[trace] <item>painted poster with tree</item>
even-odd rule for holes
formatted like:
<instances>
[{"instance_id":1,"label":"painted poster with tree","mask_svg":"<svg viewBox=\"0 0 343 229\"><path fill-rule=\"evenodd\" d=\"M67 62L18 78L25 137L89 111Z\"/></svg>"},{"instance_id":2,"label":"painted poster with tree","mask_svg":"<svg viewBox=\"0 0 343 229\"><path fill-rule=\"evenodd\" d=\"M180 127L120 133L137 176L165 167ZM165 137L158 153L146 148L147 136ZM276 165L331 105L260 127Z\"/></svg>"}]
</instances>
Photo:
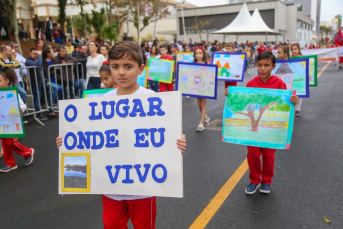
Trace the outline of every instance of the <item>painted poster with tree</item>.
<instances>
[{"instance_id":1,"label":"painted poster with tree","mask_svg":"<svg viewBox=\"0 0 343 229\"><path fill-rule=\"evenodd\" d=\"M293 59L309 59L309 86L312 87L316 87L318 86L317 77L317 71L318 59L317 55L312 55L310 56L292 57L290 58Z\"/></svg>"},{"instance_id":2,"label":"painted poster with tree","mask_svg":"<svg viewBox=\"0 0 343 229\"><path fill-rule=\"evenodd\" d=\"M293 129L294 115L294 105L289 101L292 94L291 90L266 89L258 88L234 87L229 86L229 95L226 98L223 115L222 141L232 143L260 147L278 149L288 149L290 146Z\"/></svg>"},{"instance_id":3,"label":"painted poster with tree","mask_svg":"<svg viewBox=\"0 0 343 229\"><path fill-rule=\"evenodd\" d=\"M6 88L0 88L0 102L1 106L0 113L0 139L3 138L24 137L26 136L22 119L21 112L19 104L18 95L18 91L17 87L8 87Z\"/></svg>"},{"instance_id":4,"label":"painted poster with tree","mask_svg":"<svg viewBox=\"0 0 343 229\"><path fill-rule=\"evenodd\" d=\"M284 81L286 85L288 90L296 90L296 95L301 98L310 98L309 83L309 58L298 58L300 59L278 60L276 62L276 66L274 70L270 73L277 76Z\"/></svg>"},{"instance_id":5,"label":"painted poster with tree","mask_svg":"<svg viewBox=\"0 0 343 229\"><path fill-rule=\"evenodd\" d=\"M148 80L159 81L157 82L167 83L172 83L174 65L174 61L161 59L153 58L149 58L148 69L149 69L148 74Z\"/></svg>"},{"instance_id":6,"label":"painted poster with tree","mask_svg":"<svg viewBox=\"0 0 343 229\"><path fill-rule=\"evenodd\" d=\"M244 74L246 65L246 53L228 53L214 52L212 55L212 64L217 65L218 67L218 80L228 81L239 82L243 82L244 78Z\"/></svg>"}]
</instances>

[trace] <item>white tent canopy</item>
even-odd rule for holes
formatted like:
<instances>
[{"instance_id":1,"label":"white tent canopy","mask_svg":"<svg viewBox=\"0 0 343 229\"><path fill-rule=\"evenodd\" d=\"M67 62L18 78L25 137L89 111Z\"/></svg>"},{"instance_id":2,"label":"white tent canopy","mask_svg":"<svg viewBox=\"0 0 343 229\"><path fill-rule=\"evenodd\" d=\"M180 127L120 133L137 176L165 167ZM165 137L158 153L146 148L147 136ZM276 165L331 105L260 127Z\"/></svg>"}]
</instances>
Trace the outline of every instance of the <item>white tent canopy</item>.
<instances>
[{"instance_id":1,"label":"white tent canopy","mask_svg":"<svg viewBox=\"0 0 343 229\"><path fill-rule=\"evenodd\" d=\"M261 16L257 8L255 10L253 14L253 16L251 16L246 4L244 3L239 13L236 17L229 25L222 29L218 30L212 33L219 34L244 35L256 35L261 34L259 35L273 34L277 34L279 33L272 30L266 25Z\"/></svg>"}]
</instances>

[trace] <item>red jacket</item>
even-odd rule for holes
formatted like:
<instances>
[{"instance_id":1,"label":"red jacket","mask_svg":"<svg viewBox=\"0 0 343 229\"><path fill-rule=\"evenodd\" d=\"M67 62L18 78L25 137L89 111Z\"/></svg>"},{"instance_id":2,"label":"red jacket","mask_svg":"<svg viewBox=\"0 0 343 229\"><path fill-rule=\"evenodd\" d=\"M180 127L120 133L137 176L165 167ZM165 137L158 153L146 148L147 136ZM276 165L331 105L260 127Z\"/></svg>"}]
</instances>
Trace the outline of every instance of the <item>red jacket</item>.
<instances>
[{"instance_id":1,"label":"red jacket","mask_svg":"<svg viewBox=\"0 0 343 229\"><path fill-rule=\"evenodd\" d=\"M265 82L262 81L259 75L249 81L248 82L246 86L247 87L261 88L278 89L287 89L286 85L283 80L274 75L273 75Z\"/></svg>"}]
</instances>

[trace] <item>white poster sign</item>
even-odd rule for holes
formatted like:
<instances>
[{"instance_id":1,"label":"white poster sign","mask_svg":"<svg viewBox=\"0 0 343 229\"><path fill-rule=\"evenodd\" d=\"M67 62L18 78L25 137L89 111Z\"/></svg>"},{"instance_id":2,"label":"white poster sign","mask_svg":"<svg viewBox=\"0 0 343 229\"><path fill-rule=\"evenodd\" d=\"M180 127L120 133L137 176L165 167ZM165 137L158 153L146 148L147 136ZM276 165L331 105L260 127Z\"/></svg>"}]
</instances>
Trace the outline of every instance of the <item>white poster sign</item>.
<instances>
[{"instance_id":1,"label":"white poster sign","mask_svg":"<svg viewBox=\"0 0 343 229\"><path fill-rule=\"evenodd\" d=\"M318 61L334 61L337 59L338 53L338 48L324 48L320 49L301 49L301 52L303 56L306 56L317 55L318 59ZM277 50L273 50L273 53L276 57L277 55Z\"/></svg>"},{"instance_id":2,"label":"white poster sign","mask_svg":"<svg viewBox=\"0 0 343 229\"><path fill-rule=\"evenodd\" d=\"M59 106L60 111L59 122L59 135L64 139L59 151L59 194L105 194L183 197L183 168L182 155L176 144L177 139L181 137L182 129L182 102L181 92L175 92L146 94L71 100L61 100Z\"/></svg>"}]
</instances>

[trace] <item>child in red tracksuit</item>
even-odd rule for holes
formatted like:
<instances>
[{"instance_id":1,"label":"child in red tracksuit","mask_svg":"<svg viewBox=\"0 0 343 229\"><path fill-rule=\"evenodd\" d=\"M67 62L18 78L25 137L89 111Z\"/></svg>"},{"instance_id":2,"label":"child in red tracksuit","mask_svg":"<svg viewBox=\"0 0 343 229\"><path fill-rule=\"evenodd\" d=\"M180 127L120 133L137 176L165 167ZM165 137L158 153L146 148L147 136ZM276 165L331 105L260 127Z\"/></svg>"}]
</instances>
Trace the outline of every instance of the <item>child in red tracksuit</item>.
<instances>
[{"instance_id":1,"label":"child in red tracksuit","mask_svg":"<svg viewBox=\"0 0 343 229\"><path fill-rule=\"evenodd\" d=\"M9 172L18 168L15 162L13 155L13 151L18 154L24 157L25 161L25 165L30 165L33 160L34 149L32 148L25 147L18 142L15 138L1 138L1 142L3 150L3 155L6 166L0 169L0 172ZM13 69L7 67L0 72L0 88L8 87L16 85L17 78L16 74ZM20 96L18 96L21 114L26 110L26 106L23 102Z\"/></svg>"},{"instance_id":2,"label":"child in red tracksuit","mask_svg":"<svg viewBox=\"0 0 343 229\"><path fill-rule=\"evenodd\" d=\"M161 57L158 59L172 60L173 62L173 58L169 55L166 53L168 52L167 45L165 44L161 45L160 44L159 52L160 50ZM165 92L166 90L171 91L173 91L173 82L169 83L171 84L165 83L160 82L159 84L160 90L160 92Z\"/></svg>"},{"instance_id":3,"label":"child in red tracksuit","mask_svg":"<svg viewBox=\"0 0 343 229\"><path fill-rule=\"evenodd\" d=\"M259 147L247 146L248 150L247 159L250 171L249 175L250 183L245 190L246 194L254 194L261 182L261 186L260 193L270 193L270 186L274 172L274 165L275 155L276 149L264 148ZM272 77L271 74L272 70L276 67L276 58L270 51L266 51L261 53L258 57L257 62L258 72L261 74L252 79L247 83L247 87L263 88L278 89L287 89L285 84L283 80L274 75ZM299 101L298 96L292 95L289 101L295 104ZM260 158L262 154L262 167L261 162ZM228 90L226 90L226 95L228 94Z\"/></svg>"}]
</instances>

